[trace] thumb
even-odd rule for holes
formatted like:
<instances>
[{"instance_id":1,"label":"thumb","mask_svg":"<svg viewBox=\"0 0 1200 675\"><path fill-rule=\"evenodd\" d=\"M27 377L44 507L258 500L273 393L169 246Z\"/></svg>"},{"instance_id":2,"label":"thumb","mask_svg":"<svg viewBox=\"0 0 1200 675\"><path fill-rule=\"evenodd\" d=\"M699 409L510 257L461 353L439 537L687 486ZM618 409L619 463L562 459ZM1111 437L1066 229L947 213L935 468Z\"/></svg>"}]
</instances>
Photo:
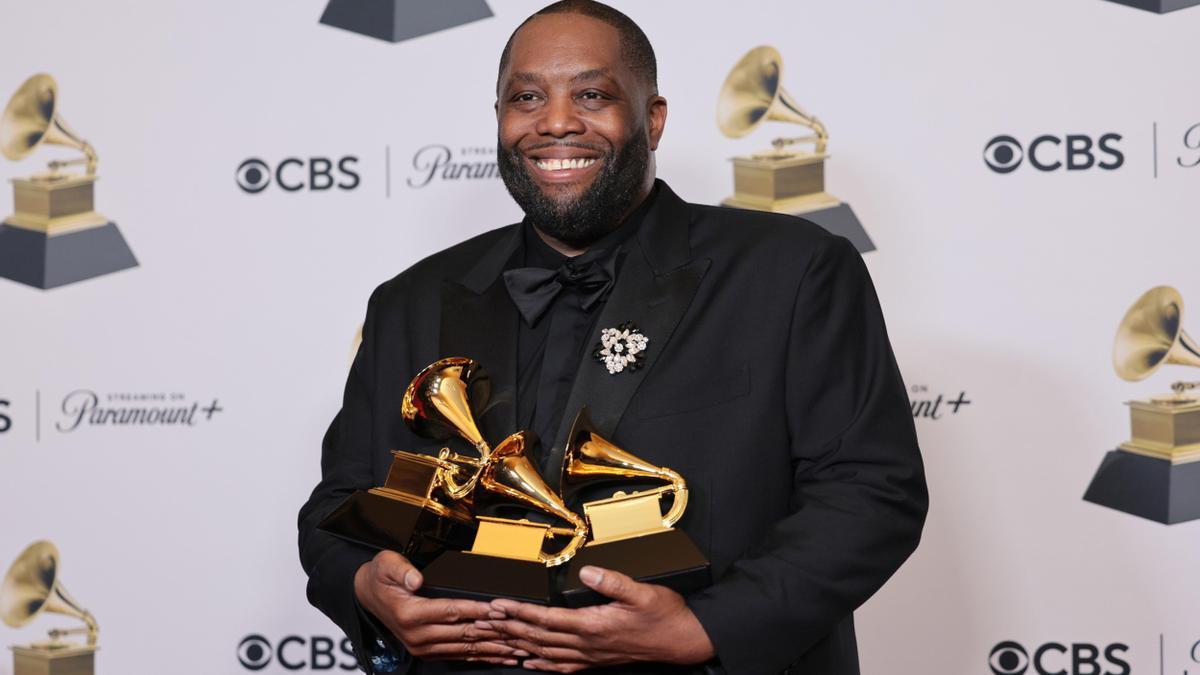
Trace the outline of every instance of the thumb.
<instances>
[{"instance_id":1,"label":"thumb","mask_svg":"<svg viewBox=\"0 0 1200 675\"><path fill-rule=\"evenodd\" d=\"M405 557L398 553L390 551L382 551L376 558L383 580L390 585L396 586L403 590L410 592L416 592L422 586L423 578L419 570Z\"/></svg>"},{"instance_id":2,"label":"thumb","mask_svg":"<svg viewBox=\"0 0 1200 675\"><path fill-rule=\"evenodd\" d=\"M580 571L579 575L580 579L585 585L599 593L614 600L630 604L639 604L646 596L647 585L638 582L623 573L594 566L585 566Z\"/></svg>"}]
</instances>

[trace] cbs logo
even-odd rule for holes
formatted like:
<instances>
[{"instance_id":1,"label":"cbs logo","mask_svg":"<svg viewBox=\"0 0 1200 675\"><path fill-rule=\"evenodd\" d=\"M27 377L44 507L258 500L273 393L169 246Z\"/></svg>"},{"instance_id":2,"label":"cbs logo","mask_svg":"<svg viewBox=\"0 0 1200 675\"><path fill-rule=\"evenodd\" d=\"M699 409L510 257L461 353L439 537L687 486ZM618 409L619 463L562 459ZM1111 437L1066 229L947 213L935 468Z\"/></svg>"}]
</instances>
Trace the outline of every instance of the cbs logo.
<instances>
[{"instance_id":1,"label":"cbs logo","mask_svg":"<svg viewBox=\"0 0 1200 675\"><path fill-rule=\"evenodd\" d=\"M1069 646L1055 642L1045 643L1036 649L1031 657L1028 651L1019 643L1012 641L1005 641L996 645L990 653L988 662L993 675L1025 675L1030 669L1038 675L1130 675L1131 669L1129 663L1124 658L1129 649L1127 645L1119 643L1110 644L1102 650L1096 645L1088 643L1073 643Z\"/></svg>"},{"instance_id":2,"label":"cbs logo","mask_svg":"<svg viewBox=\"0 0 1200 675\"><path fill-rule=\"evenodd\" d=\"M330 190L335 187L341 190L352 190L358 187L361 181L356 169L358 157L347 155L335 161L324 157L311 157L306 160L295 157L285 158L273 168L264 160L257 158L247 159L238 166L236 173L236 182L244 192L255 194L265 191L273 182L286 192Z\"/></svg>"},{"instance_id":3,"label":"cbs logo","mask_svg":"<svg viewBox=\"0 0 1200 675\"><path fill-rule=\"evenodd\" d=\"M242 639L237 648L238 660L245 669L253 671L263 670L274 661L287 670L309 669L319 671L339 670L352 671L358 668L350 640L344 637L338 645L331 637L314 636L307 639L297 635L286 636L274 647L263 635L251 634ZM335 645L339 651L335 654Z\"/></svg>"},{"instance_id":4,"label":"cbs logo","mask_svg":"<svg viewBox=\"0 0 1200 675\"><path fill-rule=\"evenodd\" d=\"M1067 135L1063 138L1052 135L1040 135L1025 148L1014 136L1000 135L990 140L984 150L984 163L996 173L1005 174L1013 172L1027 160L1029 165L1042 172L1053 172L1065 167L1069 171L1080 171L1096 167L1106 170L1116 170L1124 164L1125 156L1115 145L1123 139L1120 134L1107 133L1094 140L1090 136L1078 134Z\"/></svg>"}]
</instances>

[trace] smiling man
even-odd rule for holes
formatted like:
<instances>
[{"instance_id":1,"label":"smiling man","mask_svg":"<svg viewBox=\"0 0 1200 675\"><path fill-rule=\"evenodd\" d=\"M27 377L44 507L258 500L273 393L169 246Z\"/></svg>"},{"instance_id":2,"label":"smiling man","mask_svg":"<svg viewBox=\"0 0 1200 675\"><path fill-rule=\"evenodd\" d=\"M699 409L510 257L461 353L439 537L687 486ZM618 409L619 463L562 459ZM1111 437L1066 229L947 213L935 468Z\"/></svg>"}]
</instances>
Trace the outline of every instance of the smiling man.
<instances>
[{"instance_id":1,"label":"smiling man","mask_svg":"<svg viewBox=\"0 0 1200 675\"><path fill-rule=\"evenodd\" d=\"M687 204L655 177L655 156L667 122L667 101L658 94L655 53L645 35L627 16L592 0L564 0L535 13L514 32L501 57L497 89L498 159L505 185L527 218L435 254L380 286L369 301L362 342L347 382L343 406L324 439L321 481L300 513L300 548L312 602L348 632L364 669L374 672L465 673L527 669L566 673L599 666L618 673L798 673L834 675L859 673L852 613L884 583L917 546L927 506L923 471L908 403L869 276L851 244L795 217ZM602 434L646 459L681 472L692 494L679 525L712 562L713 586L687 596L598 567L583 567L580 580L612 601L584 609L547 608L504 600L484 602L422 598L420 567L394 552L375 553L318 531L315 525L350 493L383 483L394 448L415 449L424 444L398 420L404 384L425 364L449 355L471 356L489 369L495 400L479 423L488 439L531 428L542 441L533 458L552 485L558 474L570 419L586 404ZM607 367L592 354L603 329L632 322L650 340L635 369Z\"/></svg>"}]
</instances>

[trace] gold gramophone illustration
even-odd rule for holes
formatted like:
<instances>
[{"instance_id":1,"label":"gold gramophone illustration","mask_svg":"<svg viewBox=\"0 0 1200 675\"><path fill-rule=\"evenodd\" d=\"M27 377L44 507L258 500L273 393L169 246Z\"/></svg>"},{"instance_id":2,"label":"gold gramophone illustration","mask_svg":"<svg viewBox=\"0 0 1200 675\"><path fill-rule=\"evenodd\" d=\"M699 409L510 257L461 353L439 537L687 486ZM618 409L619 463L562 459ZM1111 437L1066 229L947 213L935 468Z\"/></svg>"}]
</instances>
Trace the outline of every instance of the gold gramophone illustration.
<instances>
[{"instance_id":1,"label":"gold gramophone illustration","mask_svg":"<svg viewBox=\"0 0 1200 675\"><path fill-rule=\"evenodd\" d=\"M6 625L16 628L27 625L43 614L58 614L73 617L85 623L84 627L65 629L50 629L50 641L21 646L13 646L14 660L14 675L89 675L94 672L94 655L97 648L98 624L92 615L70 596L63 586L59 577L60 559L57 548L49 541L38 541L26 548L11 565L0 587L0 617ZM86 634L86 644L63 640L67 635Z\"/></svg>"},{"instance_id":2,"label":"gold gramophone illustration","mask_svg":"<svg viewBox=\"0 0 1200 675\"><path fill-rule=\"evenodd\" d=\"M1200 399L1188 392L1200 386L1198 382L1177 382L1172 385L1174 394L1129 402L1132 438L1106 454L1084 496L1085 500L1165 524L1172 524L1200 518ZM1178 290L1168 286L1158 286L1144 293L1129 309L1119 325L1113 348L1113 365L1118 376L1127 381L1139 381L1147 378L1167 363L1200 367L1200 348L1183 329L1183 302Z\"/></svg>"},{"instance_id":3,"label":"gold gramophone illustration","mask_svg":"<svg viewBox=\"0 0 1200 675\"><path fill-rule=\"evenodd\" d=\"M662 486L638 491L617 490L611 497L583 503L582 507L591 535L590 541L570 562L563 589L564 602L575 607L604 600L579 581L578 571L585 565L594 565L619 571L642 581L668 586L683 594L710 584L709 563L686 534L673 528L685 512L688 499L687 484L680 474L668 468L655 465L614 444L600 434L584 408L577 414L568 436L561 472L560 491L564 503L573 504L584 489L599 485L620 486L646 482L663 482ZM664 514L661 506L664 496L672 500Z\"/></svg>"},{"instance_id":4,"label":"gold gramophone illustration","mask_svg":"<svg viewBox=\"0 0 1200 675\"><path fill-rule=\"evenodd\" d=\"M476 511L516 511L512 517L477 515L478 529L470 551L446 551L425 568L422 594L438 597L462 597L480 599L506 597L547 605L555 598L549 569L569 561L586 541L588 530L584 519L569 510L539 474L526 452L537 441L530 432L519 431L509 436L481 463L474 502ZM529 511L566 524L557 526L523 517Z\"/></svg>"},{"instance_id":5,"label":"gold gramophone illustration","mask_svg":"<svg viewBox=\"0 0 1200 675\"><path fill-rule=\"evenodd\" d=\"M799 105L783 87L783 62L779 51L769 46L759 46L746 53L733 68L722 85L717 104L717 124L722 133L729 138L743 138L769 120L801 125L812 132L806 136L775 138L771 150L732 158L734 173L734 194L723 201L725 206L801 215L850 240L861 253L875 249L873 244L850 207L825 190L825 163L827 159L828 133L823 123ZM812 144L810 150L793 147Z\"/></svg>"},{"instance_id":6,"label":"gold gramophone illustration","mask_svg":"<svg viewBox=\"0 0 1200 675\"><path fill-rule=\"evenodd\" d=\"M97 154L91 145L67 126L58 110L59 96L56 82L49 74L37 74L26 80L8 102L0 119L0 154L12 161L22 160L42 146L57 145L81 151L83 158L49 161L49 171L13 180L15 213L4 220L0 228L0 276L43 289L51 288L136 266L137 262L116 225L94 210L94 185L96 181ZM85 173L62 171L72 165L85 165Z\"/></svg>"}]
</instances>

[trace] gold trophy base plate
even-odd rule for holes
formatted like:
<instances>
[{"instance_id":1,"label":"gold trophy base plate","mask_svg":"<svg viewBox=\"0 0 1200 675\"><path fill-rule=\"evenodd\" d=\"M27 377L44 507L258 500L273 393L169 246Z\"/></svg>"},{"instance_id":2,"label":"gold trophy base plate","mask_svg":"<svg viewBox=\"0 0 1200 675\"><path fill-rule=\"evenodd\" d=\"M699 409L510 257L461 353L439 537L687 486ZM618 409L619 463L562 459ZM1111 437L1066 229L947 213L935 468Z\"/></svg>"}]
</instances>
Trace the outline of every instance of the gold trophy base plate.
<instances>
[{"instance_id":1,"label":"gold trophy base plate","mask_svg":"<svg viewBox=\"0 0 1200 675\"><path fill-rule=\"evenodd\" d=\"M800 215L837 206L842 203L839 199L828 193L822 192L802 196L775 200L761 199L746 195L735 194L723 200L722 205L730 207L794 215Z\"/></svg>"},{"instance_id":2,"label":"gold trophy base plate","mask_svg":"<svg viewBox=\"0 0 1200 675\"><path fill-rule=\"evenodd\" d=\"M94 654L98 647L77 645L61 646L33 646L11 646L14 656L14 675L94 675Z\"/></svg>"},{"instance_id":3,"label":"gold trophy base plate","mask_svg":"<svg viewBox=\"0 0 1200 675\"><path fill-rule=\"evenodd\" d=\"M1131 423L1131 440L1120 445L1120 449L1133 453L1164 460L1178 464L1200 461L1200 404L1193 400L1162 399L1149 401L1137 400L1129 402Z\"/></svg>"},{"instance_id":4,"label":"gold trophy base plate","mask_svg":"<svg viewBox=\"0 0 1200 675\"><path fill-rule=\"evenodd\" d=\"M94 210L94 190L95 176L79 175L58 175L56 176L13 179L15 213L3 221L8 225L38 232L51 236L59 235L105 225L110 221Z\"/></svg>"},{"instance_id":5,"label":"gold trophy base plate","mask_svg":"<svg viewBox=\"0 0 1200 675\"><path fill-rule=\"evenodd\" d=\"M794 152L782 152L743 157L732 158L734 174L734 195L722 202L727 206L780 213L799 214L832 207L840 204L839 200L825 192L824 177L824 163L828 156L822 153Z\"/></svg>"}]
</instances>

